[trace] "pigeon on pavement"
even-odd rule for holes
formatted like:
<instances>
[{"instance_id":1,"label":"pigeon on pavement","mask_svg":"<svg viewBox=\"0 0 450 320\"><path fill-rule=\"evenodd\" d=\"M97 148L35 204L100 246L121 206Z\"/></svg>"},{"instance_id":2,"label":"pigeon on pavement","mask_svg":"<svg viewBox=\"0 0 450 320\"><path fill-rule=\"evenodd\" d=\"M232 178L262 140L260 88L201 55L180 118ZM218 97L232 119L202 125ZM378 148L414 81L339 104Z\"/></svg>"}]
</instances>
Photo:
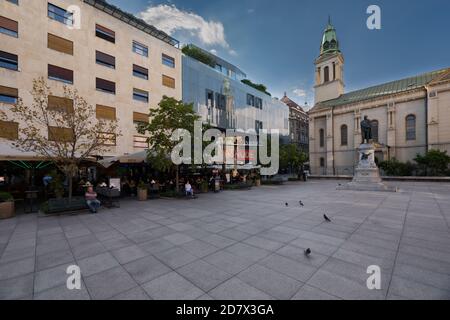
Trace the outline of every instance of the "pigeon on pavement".
<instances>
[{"instance_id":1,"label":"pigeon on pavement","mask_svg":"<svg viewBox=\"0 0 450 320\"><path fill-rule=\"evenodd\" d=\"M331 220L325 213L323 217L324 217L324 218L327 222L331 222Z\"/></svg>"}]
</instances>

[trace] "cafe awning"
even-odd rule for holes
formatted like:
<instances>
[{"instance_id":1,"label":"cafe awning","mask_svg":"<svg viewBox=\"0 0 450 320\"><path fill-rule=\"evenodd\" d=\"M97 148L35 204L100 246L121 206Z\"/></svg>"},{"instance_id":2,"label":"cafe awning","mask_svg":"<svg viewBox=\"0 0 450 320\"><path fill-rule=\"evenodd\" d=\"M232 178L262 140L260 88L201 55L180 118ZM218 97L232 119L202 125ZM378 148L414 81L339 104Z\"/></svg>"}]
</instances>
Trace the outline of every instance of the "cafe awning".
<instances>
[{"instance_id":1,"label":"cafe awning","mask_svg":"<svg viewBox=\"0 0 450 320\"><path fill-rule=\"evenodd\" d=\"M103 167L108 168L117 163L128 164L136 164L145 163L147 160L148 149L143 151L129 155L118 156L116 157L106 158L102 160L101 160L97 162L103 166Z\"/></svg>"}]
</instances>

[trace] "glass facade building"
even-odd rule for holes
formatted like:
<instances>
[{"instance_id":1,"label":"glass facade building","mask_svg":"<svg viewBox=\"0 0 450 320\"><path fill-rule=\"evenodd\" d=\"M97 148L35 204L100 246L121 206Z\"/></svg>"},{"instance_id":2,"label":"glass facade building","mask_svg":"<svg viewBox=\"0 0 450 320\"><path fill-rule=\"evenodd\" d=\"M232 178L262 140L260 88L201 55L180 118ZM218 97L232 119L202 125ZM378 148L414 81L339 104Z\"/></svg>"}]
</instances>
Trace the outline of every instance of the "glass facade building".
<instances>
[{"instance_id":1,"label":"glass facade building","mask_svg":"<svg viewBox=\"0 0 450 320\"><path fill-rule=\"evenodd\" d=\"M215 68L198 61L186 55L182 56L182 79L183 83L182 94L184 103L194 103L194 110L202 117L203 121L222 130L228 129L245 130L253 129L257 132L261 129L278 129L283 142L289 137L289 107L282 102L239 81L246 75L236 67L213 55L208 53L216 62Z\"/></svg>"}]
</instances>

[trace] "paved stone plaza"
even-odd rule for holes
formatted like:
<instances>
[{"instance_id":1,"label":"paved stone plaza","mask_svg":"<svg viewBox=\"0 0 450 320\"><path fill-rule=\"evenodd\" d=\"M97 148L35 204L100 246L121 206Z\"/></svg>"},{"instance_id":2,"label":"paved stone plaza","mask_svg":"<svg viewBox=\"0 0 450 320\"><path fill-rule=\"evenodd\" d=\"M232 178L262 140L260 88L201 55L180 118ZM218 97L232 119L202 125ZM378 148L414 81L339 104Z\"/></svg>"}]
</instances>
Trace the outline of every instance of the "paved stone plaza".
<instances>
[{"instance_id":1,"label":"paved stone plaza","mask_svg":"<svg viewBox=\"0 0 450 320\"><path fill-rule=\"evenodd\" d=\"M250 191L234 191L204 195L196 200L123 201L120 209L104 209L97 215L84 214L75 216L41 217L34 215L20 215L13 219L0 221L0 299L366 299L450 299L450 184L428 183L398 183L401 193L336 191L337 181L315 181L257 188ZM66 287L66 267L75 264L80 266L82 274L82 290L69 291ZM381 266L382 290L367 290L367 269L371 265ZM304 254L304 248L312 248L312 254L308 259ZM324 212L333 220L330 224L323 220ZM304 201L305 207L300 207L299 200Z\"/></svg>"}]
</instances>

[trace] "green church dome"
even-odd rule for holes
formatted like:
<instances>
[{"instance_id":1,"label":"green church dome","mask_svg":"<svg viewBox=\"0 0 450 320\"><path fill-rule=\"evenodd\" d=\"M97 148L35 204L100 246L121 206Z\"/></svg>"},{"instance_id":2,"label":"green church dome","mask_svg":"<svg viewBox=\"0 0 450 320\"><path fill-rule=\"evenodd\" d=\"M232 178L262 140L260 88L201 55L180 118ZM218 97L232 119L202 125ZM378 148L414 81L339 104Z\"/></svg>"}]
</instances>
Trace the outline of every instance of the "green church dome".
<instances>
[{"instance_id":1,"label":"green church dome","mask_svg":"<svg viewBox=\"0 0 450 320\"><path fill-rule=\"evenodd\" d=\"M339 47L339 43L337 39L336 30L331 23L331 19L329 18L328 24L324 32L321 47L320 53L321 55L331 53L339 53L340 51Z\"/></svg>"}]
</instances>

